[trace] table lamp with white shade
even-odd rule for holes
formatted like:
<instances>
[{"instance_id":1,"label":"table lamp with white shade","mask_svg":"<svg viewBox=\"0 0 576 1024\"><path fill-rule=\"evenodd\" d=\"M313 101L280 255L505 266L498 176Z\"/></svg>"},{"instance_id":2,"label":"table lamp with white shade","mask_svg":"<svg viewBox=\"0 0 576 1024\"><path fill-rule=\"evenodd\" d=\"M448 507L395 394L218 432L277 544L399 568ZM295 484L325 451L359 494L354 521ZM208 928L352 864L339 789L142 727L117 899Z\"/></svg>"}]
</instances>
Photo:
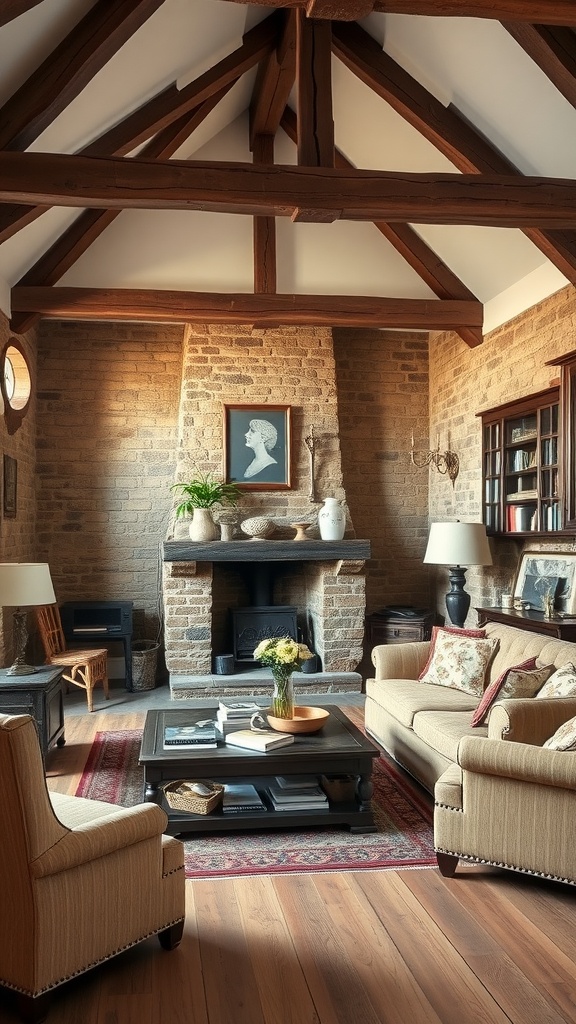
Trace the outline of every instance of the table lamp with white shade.
<instances>
[{"instance_id":1,"label":"table lamp with white shade","mask_svg":"<svg viewBox=\"0 0 576 1024\"><path fill-rule=\"evenodd\" d=\"M48 563L0 563L0 606L16 608L13 614L14 625L13 631L15 650L15 661L7 671L7 675L27 675L38 671L35 667L26 664L25 655L28 638L27 619L27 609L31 607L55 603L56 599L50 574Z\"/></svg>"},{"instance_id":2,"label":"table lamp with white shade","mask_svg":"<svg viewBox=\"0 0 576 1024\"><path fill-rule=\"evenodd\" d=\"M447 566L451 588L445 598L446 606L450 620L457 627L463 628L470 606L470 596L464 589L466 568L475 565L492 565L492 559L485 526L478 523L457 522L431 523L427 548L424 559L425 563Z\"/></svg>"}]
</instances>

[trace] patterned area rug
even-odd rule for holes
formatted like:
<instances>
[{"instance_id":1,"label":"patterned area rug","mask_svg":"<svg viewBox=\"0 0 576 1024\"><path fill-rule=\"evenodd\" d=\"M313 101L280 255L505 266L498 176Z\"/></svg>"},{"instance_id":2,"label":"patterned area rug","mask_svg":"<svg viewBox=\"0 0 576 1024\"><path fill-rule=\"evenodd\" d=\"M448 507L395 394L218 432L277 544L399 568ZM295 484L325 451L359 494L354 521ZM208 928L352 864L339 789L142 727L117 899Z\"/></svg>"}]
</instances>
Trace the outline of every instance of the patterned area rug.
<instances>
[{"instance_id":1,"label":"patterned area rug","mask_svg":"<svg viewBox=\"0 0 576 1024\"><path fill-rule=\"evenodd\" d=\"M342 827L331 828L209 834L185 840L187 878L235 877L245 875L344 870L383 869L430 866L436 864L433 847L431 798L404 776L385 753L375 761L373 774L374 790L373 805L378 832L355 836ZM138 763L141 734L138 730L96 733L76 795L126 806L133 805L143 800L143 770Z\"/></svg>"}]
</instances>

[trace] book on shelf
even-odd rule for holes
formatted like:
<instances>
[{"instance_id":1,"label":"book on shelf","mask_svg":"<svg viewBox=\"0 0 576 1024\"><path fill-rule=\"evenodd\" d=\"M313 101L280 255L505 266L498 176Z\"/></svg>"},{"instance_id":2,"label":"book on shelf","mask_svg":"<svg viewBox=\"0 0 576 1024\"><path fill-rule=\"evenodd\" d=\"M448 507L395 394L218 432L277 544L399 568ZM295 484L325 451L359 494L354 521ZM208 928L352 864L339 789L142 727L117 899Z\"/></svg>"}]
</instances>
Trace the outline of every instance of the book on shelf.
<instances>
[{"instance_id":1,"label":"book on shelf","mask_svg":"<svg viewBox=\"0 0 576 1024\"><path fill-rule=\"evenodd\" d=\"M217 744L216 724L212 721L202 721L190 726L165 726L163 743L164 749L200 749L215 748Z\"/></svg>"},{"instance_id":2,"label":"book on shelf","mask_svg":"<svg viewBox=\"0 0 576 1024\"><path fill-rule=\"evenodd\" d=\"M220 700L218 708L217 715L221 720L229 720L241 718L249 718L256 712L261 710L260 705L252 701L240 702L235 702Z\"/></svg>"},{"instance_id":3,"label":"book on shelf","mask_svg":"<svg viewBox=\"0 0 576 1024\"><path fill-rule=\"evenodd\" d=\"M278 776L275 777L275 783L280 789L285 791L308 789L316 789L318 786L318 776L305 775Z\"/></svg>"},{"instance_id":4,"label":"book on shelf","mask_svg":"<svg viewBox=\"0 0 576 1024\"><path fill-rule=\"evenodd\" d=\"M225 738L226 745L257 751L265 753L265 752L294 743L294 735L287 733L261 732L253 731L249 729L243 729L228 734Z\"/></svg>"},{"instance_id":5,"label":"book on shelf","mask_svg":"<svg viewBox=\"0 0 576 1024\"><path fill-rule=\"evenodd\" d=\"M525 532L536 529L535 523L536 511L533 505L517 505L511 504L507 506L507 528L509 532Z\"/></svg>"},{"instance_id":6,"label":"book on shelf","mask_svg":"<svg viewBox=\"0 0 576 1024\"><path fill-rule=\"evenodd\" d=\"M270 798L275 811L281 813L294 812L298 811L328 810L329 806L328 801L310 801L302 800L298 802L288 803L279 803L271 796Z\"/></svg>"},{"instance_id":7,"label":"book on shelf","mask_svg":"<svg viewBox=\"0 0 576 1024\"><path fill-rule=\"evenodd\" d=\"M287 791L276 785L271 783L268 788L269 793L274 803L279 805L288 807L294 804L312 804L321 806L328 804L328 799L323 789L318 785L313 788L304 787Z\"/></svg>"},{"instance_id":8,"label":"book on shelf","mask_svg":"<svg viewBox=\"0 0 576 1024\"><path fill-rule=\"evenodd\" d=\"M222 810L224 814L243 813L256 813L268 810L267 809L254 785L241 783L225 783L224 788Z\"/></svg>"},{"instance_id":9,"label":"book on shelf","mask_svg":"<svg viewBox=\"0 0 576 1024\"><path fill-rule=\"evenodd\" d=\"M530 500L534 500L538 498L538 490L534 488L524 490L520 490L515 492L511 492L507 494L507 501Z\"/></svg>"}]
</instances>

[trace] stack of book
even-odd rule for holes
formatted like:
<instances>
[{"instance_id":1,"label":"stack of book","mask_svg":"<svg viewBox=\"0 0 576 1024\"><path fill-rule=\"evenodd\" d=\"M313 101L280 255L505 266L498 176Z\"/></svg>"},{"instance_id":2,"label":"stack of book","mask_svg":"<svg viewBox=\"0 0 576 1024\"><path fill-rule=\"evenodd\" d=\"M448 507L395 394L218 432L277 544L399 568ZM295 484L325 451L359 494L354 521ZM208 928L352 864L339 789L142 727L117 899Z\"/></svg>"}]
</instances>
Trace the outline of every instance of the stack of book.
<instances>
[{"instance_id":1,"label":"stack of book","mask_svg":"<svg viewBox=\"0 0 576 1024\"><path fill-rule=\"evenodd\" d=\"M172 750L176 751L217 748L217 736L215 724L212 720L202 720L195 724L184 726L165 726L163 744L165 750Z\"/></svg>"},{"instance_id":2,"label":"stack of book","mask_svg":"<svg viewBox=\"0 0 576 1024\"><path fill-rule=\"evenodd\" d=\"M240 814L265 812L267 809L254 785L241 783L235 784L231 784L225 783L224 788L222 810L224 814Z\"/></svg>"},{"instance_id":3,"label":"stack of book","mask_svg":"<svg viewBox=\"0 0 576 1024\"><path fill-rule=\"evenodd\" d=\"M327 810L329 806L328 798L322 788L318 785L316 780L305 780L303 784L297 785L288 777L276 777L276 781L268 786L268 793L275 810L290 812L304 810Z\"/></svg>"},{"instance_id":4,"label":"stack of book","mask_svg":"<svg viewBox=\"0 0 576 1024\"><path fill-rule=\"evenodd\" d=\"M221 738L225 738L228 733L236 730L249 728L252 715L260 709L259 705L254 702L238 702L220 701L216 716L216 728Z\"/></svg>"}]
</instances>

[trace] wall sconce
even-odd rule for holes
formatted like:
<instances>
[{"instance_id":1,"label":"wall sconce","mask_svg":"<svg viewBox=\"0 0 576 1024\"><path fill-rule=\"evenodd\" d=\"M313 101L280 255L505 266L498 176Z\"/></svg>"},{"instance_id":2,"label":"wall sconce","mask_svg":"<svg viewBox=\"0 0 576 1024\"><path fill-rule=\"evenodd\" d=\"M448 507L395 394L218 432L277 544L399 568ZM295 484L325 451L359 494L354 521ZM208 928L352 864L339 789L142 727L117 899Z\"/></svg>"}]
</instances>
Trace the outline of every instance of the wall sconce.
<instances>
[{"instance_id":1,"label":"wall sconce","mask_svg":"<svg viewBox=\"0 0 576 1024\"><path fill-rule=\"evenodd\" d=\"M421 469L433 465L438 472L443 475L447 475L451 481L453 488L459 472L459 459L457 455L449 449L444 452L440 451L439 440L439 434L437 438L437 445L436 449L427 451L422 450L416 451L414 447L414 433L412 432L411 440L410 463Z\"/></svg>"}]
</instances>

